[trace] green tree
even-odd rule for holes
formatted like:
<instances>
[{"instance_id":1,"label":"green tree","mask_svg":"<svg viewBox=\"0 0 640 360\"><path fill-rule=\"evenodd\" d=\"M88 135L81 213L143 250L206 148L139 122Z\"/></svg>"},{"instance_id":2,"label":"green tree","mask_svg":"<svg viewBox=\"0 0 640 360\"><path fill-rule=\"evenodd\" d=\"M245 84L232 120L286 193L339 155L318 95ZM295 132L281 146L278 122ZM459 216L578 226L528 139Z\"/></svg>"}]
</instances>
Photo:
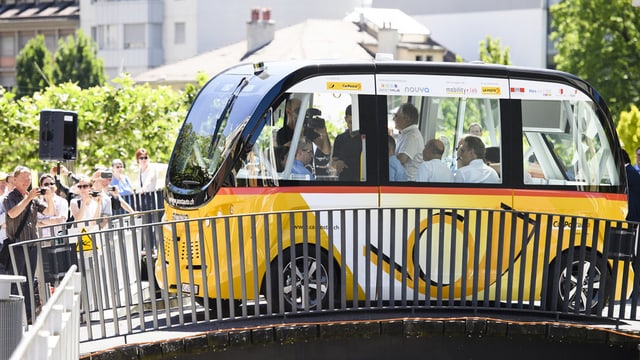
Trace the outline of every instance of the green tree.
<instances>
[{"instance_id":1,"label":"green tree","mask_svg":"<svg viewBox=\"0 0 640 360\"><path fill-rule=\"evenodd\" d=\"M27 42L25 46L19 53L16 60L16 94L19 99L26 95L30 95L45 88L48 84L51 77L51 54L46 47L43 35L38 35Z\"/></svg>"},{"instance_id":2,"label":"green tree","mask_svg":"<svg viewBox=\"0 0 640 360\"><path fill-rule=\"evenodd\" d=\"M640 99L640 9L632 6L630 0L564 0L550 8L552 19L552 25L555 30L551 35L558 53L554 58L558 69L584 78L598 90L608 104L615 120L625 110Z\"/></svg>"},{"instance_id":3,"label":"green tree","mask_svg":"<svg viewBox=\"0 0 640 360\"><path fill-rule=\"evenodd\" d=\"M66 83L48 87L36 96L26 96L16 101L15 95L0 88L0 135L8 146L0 147L0 157L3 161L0 170L9 171L17 165L25 165L40 171L47 171L53 164L40 161L38 157L39 114L42 109L62 109L78 112L78 153L75 163L66 165L79 173L89 174L89 170L98 165L108 166L114 158L120 158L128 165L133 165L135 151L140 147L146 148L150 153L154 162L166 163L171 153L179 128L191 103L185 101L185 93L166 86L153 88L148 85L135 85L129 77L113 79L118 86L107 85L81 89L76 83ZM198 91L196 87L190 91Z\"/></svg>"},{"instance_id":4,"label":"green tree","mask_svg":"<svg viewBox=\"0 0 640 360\"><path fill-rule=\"evenodd\" d=\"M502 48L500 39L494 39L490 36L486 36L486 40L480 40L479 59L485 63L508 65L511 65L510 56L510 48L507 46Z\"/></svg>"},{"instance_id":5,"label":"green tree","mask_svg":"<svg viewBox=\"0 0 640 360\"><path fill-rule=\"evenodd\" d=\"M620 116L617 126L617 130L621 144L626 151L633 157L636 147L640 146L640 127L637 125L640 124L640 111L636 105L630 105L630 111L623 111Z\"/></svg>"},{"instance_id":6,"label":"green tree","mask_svg":"<svg viewBox=\"0 0 640 360\"><path fill-rule=\"evenodd\" d=\"M58 48L54 55L53 79L56 84L60 84L66 82L76 83L82 89L104 84L105 80L105 76L103 63L101 59L97 57L97 49L94 41L84 34L82 30L77 30L75 36L69 35L65 41L61 39L58 44Z\"/></svg>"}]
</instances>

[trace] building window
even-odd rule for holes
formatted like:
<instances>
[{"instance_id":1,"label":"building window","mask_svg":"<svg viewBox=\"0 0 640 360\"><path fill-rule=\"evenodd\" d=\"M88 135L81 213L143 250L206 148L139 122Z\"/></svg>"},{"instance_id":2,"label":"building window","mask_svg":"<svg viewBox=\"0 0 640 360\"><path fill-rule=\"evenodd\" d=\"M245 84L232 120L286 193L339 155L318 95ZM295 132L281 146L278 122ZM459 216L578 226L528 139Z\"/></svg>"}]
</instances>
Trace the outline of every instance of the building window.
<instances>
[{"instance_id":1,"label":"building window","mask_svg":"<svg viewBox=\"0 0 640 360\"><path fill-rule=\"evenodd\" d=\"M416 61L433 61L433 56L429 55L416 55L415 58Z\"/></svg>"},{"instance_id":2,"label":"building window","mask_svg":"<svg viewBox=\"0 0 640 360\"><path fill-rule=\"evenodd\" d=\"M7 56L16 56L15 37L13 32L8 32L6 33L0 33L0 56L4 57Z\"/></svg>"},{"instance_id":3,"label":"building window","mask_svg":"<svg viewBox=\"0 0 640 360\"><path fill-rule=\"evenodd\" d=\"M29 40L30 40L35 37L35 32L33 31L20 31L18 34L18 45L19 49L21 49L25 47Z\"/></svg>"},{"instance_id":4,"label":"building window","mask_svg":"<svg viewBox=\"0 0 640 360\"><path fill-rule=\"evenodd\" d=\"M91 28L92 36L97 44L99 50L106 49L118 49L118 33L116 25L100 25Z\"/></svg>"},{"instance_id":5,"label":"building window","mask_svg":"<svg viewBox=\"0 0 640 360\"><path fill-rule=\"evenodd\" d=\"M53 53L57 48L57 42L56 35L55 31L41 31L40 34L44 35L45 44L47 48L47 50Z\"/></svg>"},{"instance_id":6,"label":"building window","mask_svg":"<svg viewBox=\"0 0 640 360\"><path fill-rule=\"evenodd\" d=\"M145 24L124 24L124 49L137 49L146 47L145 36Z\"/></svg>"},{"instance_id":7,"label":"building window","mask_svg":"<svg viewBox=\"0 0 640 360\"><path fill-rule=\"evenodd\" d=\"M186 41L186 27L184 22L176 22L174 28L174 43L177 44L184 44Z\"/></svg>"}]
</instances>

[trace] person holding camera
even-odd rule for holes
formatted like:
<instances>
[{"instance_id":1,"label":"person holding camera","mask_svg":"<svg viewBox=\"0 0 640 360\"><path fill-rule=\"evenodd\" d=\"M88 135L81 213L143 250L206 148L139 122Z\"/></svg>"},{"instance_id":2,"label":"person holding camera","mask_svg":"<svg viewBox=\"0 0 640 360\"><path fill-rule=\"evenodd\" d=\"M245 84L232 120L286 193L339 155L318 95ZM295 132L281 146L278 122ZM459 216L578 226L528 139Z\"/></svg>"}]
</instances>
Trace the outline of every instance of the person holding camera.
<instances>
[{"instance_id":1,"label":"person holding camera","mask_svg":"<svg viewBox=\"0 0 640 360\"><path fill-rule=\"evenodd\" d=\"M35 273L37 256L36 247L28 245L26 255L22 248L16 249L13 259L16 265L15 272L12 265L8 245L13 243L26 241L39 238L36 231L38 213L50 216L54 214L53 193L49 188L31 188L31 170L24 166L18 166L13 173L15 189L10 192L4 200L3 205L6 210L6 225L7 237L0 255L0 261L4 266L8 274L27 276ZM26 308L28 321L31 321L31 300L33 293L28 281L21 283ZM17 294L17 288L14 283L12 287L12 293Z\"/></svg>"},{"instance_id":2,"label":"person holding camera","mask_svg":"<svg viewBox=\"0 0 640 360\"><path fill-rule=\"evenodd\" d=\"M54 207L54 214L50 215L38 214L38 226L43 227L42 232L42 237L49 237L54 236L63 230L63 226L57 226L53 227L49 226L63 223L67 221L69 210L69 205L67 200L56 194L56 182L54 176L50 174L42 174L39 179L39 184L41 191L47 189L52 190L45 196L52 196Z\"/></svg>"},{"instance_id":3,"label":"person holding camera","mask_svg":"<svg viewBox=\"0 0 640 360\"><path fill-rule=\"evenodd\" d=\"M331 151L331 144L325 124L325 120L321 116L321 111L316 108L309 108L305 113L303 128L303 136L315 145L315 149L312 161L308 166L315 175L329 175L329 166ZM291 98L287 100L285 107L285 125L277 131L276 136L277 145L290 148L301 104L301 100L297 98Z\"/></svg>"},{"instance_id":4,"label":"person holding camera","mask_svg":"<svg viewBox=\"0 0 640 360\"><path fill-rule=\"evenodd\" d=\"M113 176L112 172L105 169L99 169L94 173L93 180L93 190L99 192L100 192L102 198L107 200L111 209L111 214L119 214L121 209L129 213L133 213L134 211L130 205L120 196L119 197L118 187L110 185Z\"/></svg>"},{"instance_id":5,"label":"person holding camera","mask_svg":"<svg viewBox=\"0 0 640 360\"><path fill-rule=\"evenodd\" d=\"M79 176L79 182L75 185L79 192L80 198L72 201L70 205L70 209L75 222L84 221L95 220L105 216L112 216L110 201L105 198L104 200L101 192L92 189L91 179L84 175ZM106 225L104 222L100 225Z\"/></svg>"},{"instance_id":6,"label":"person holding camera","mask_svg":"<svg viewBox=\"0 0 640 360\"><path fill-rule=\"evenodd\" d=\"M303 134L307 140L311 142L315 145L315 149L313 159L313 171L316 176L324 176L329 175L329 166L331 151L331 142L330 142L326 127L325 119L321 117L321 111L316 108L308 108L305 114L305 120Z\"/></svg>"}]
</instances>

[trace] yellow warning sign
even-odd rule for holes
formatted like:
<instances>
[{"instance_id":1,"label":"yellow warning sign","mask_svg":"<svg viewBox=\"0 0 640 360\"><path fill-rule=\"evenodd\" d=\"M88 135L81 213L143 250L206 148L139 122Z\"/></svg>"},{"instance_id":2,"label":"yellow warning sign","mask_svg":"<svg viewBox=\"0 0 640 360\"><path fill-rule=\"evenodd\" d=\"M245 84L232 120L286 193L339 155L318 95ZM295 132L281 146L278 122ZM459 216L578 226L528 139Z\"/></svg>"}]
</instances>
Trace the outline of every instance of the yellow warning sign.
<instances>
[{"instance_id":1,"label":"yellow warning sign","mask_svg":"<svg viewBox=\"0 0 640 360\"><path fill-rule=\"evenodd\" d=\"M358 91L362 90L362 83L360 82L326 82L327 90L347 90Z\"/></svg>"},{"instance_id":2,"label":"yellow warning sign","mask_svg":"<svg viewBox=\"0 0 640 360\"><path fill-rule=\"evenodd\" d=\"M87 232L86 228L83 227L80 232L81 237L82 249L84 252L93 250L94 244L93 239ZM79 241L76 246L76 251L80 251L79 247L80 243Z\"/></svg>"}]
</instances>

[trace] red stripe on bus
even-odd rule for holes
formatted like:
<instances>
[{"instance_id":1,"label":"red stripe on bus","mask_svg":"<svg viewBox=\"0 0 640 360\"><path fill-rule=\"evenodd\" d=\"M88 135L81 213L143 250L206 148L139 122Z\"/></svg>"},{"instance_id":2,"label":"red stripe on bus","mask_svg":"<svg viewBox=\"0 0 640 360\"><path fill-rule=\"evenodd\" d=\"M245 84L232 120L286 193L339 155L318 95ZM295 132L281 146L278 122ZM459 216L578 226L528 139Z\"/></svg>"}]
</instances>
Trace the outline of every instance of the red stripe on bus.
<instances>
[{"instance_id":1,"label":"red stripe on bus","mask_svg":"<svg viewBox=\"0 0 640 360\"><path fill-rule=\"evenodd\" d=\"M329 187L309 186L292 186L290 187L256 188L221 188L218 193L222 195L268 195L282 193L299 193L310 194L317 193L321 194L328 193L334 194L337 193L346 194L350 193L357 194L378 194L378 187L370 186L333 186Z\"/></svg>"},{"instance_id":2,"label":"red stripe on bus","mask_svg":"<svg viewBox=\"0 0 640 360\"><path fill-rule=\"evenodd\" d=\"M403 187L399 186L389 187L384 186L380 188L382 194L435 194L439 195L443 194L452 195L479 195L502 196L512 196L512 189L503 189L487 188L483 189L475 188L441 187Z\"/></svg>"}]
</instances>

